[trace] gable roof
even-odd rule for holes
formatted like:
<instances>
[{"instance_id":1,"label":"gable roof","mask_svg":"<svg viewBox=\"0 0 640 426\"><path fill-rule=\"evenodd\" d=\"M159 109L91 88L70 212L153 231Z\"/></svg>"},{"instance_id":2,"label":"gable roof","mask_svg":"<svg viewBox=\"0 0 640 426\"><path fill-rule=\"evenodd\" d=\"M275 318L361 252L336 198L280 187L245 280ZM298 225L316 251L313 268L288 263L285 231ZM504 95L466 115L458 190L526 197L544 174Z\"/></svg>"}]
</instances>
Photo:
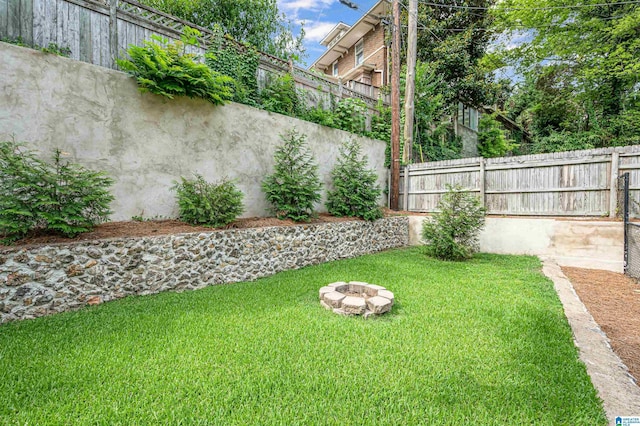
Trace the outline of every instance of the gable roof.
<instances>
[{"instance_id":1,"label":"gable roof","mask_svg":"<svg viewBox=\"0 0 640 426\"><path fill-rule=\"evenodd\" d=\"M326 69L348 51L350 47L357 43L363 36L374 28L381 22L383 17L389 13L389 4L387 0L380 0L354 24L350 27L342 23L337 24L325 38L320 43L328 46L341 30L346 29L346 32L313 63L309 68L314 68L322 70Z\"/></svg>"}]
</instances>

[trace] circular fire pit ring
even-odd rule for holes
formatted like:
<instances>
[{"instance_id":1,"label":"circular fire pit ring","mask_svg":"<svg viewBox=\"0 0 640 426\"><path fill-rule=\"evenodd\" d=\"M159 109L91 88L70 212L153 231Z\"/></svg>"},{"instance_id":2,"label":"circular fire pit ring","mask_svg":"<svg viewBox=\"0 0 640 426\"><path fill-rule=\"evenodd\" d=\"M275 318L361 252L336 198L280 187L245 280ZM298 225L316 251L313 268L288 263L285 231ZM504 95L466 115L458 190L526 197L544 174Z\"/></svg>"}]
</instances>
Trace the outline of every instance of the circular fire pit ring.
<instances>
[{"instance_id":1,"label":"circular fire pit ring","mask_svg":"<svg viewBox=\"0 0 640 426\"><path fill-rule=\"evenodd\" d=\"M392 292L381 286L364 282L354 281L349 282L335 282L323 287L319 290L320 301L321 305L337 314L348 315L364 315L365 318L371 315L380 315L390 311L394 303L394 296Z\"/></svg>"}]
</instances>

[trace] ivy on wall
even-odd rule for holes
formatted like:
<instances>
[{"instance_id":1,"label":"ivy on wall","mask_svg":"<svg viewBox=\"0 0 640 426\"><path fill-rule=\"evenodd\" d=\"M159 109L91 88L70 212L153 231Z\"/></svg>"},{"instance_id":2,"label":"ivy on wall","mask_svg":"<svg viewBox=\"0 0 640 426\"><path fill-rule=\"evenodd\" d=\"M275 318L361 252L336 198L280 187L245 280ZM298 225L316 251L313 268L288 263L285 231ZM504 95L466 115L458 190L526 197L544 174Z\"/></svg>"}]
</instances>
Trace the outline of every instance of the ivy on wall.
<instances>
[{"instance_id":1,"label":"ivy on wall","mask_svg":"<svg viewBox=\"0 0 640 426\"><path fill-rule=\"evenodd\" d=\"M204 98L215 104L221 104L229 100L357 134L383 140L389 140L390 115L380 102L371 122L371 130L367 128L367 106L363 100L356 98L345 98L338 101L331 95L330 106L326 109L321 101L317 106L306 107L305 102L312 94L297 88L295 78L289 73L274 76L264 89L259 90L258 80L259 54L255 47L245 43L239 43L223 33L219 26L214 29L215 36L205 55L205 63L198 63L198 56L185 52L188 45L198 46L199 31L186 27L180 41L171 43L159 36L152 36L153 41L145 41L143 47L131 45L128 51L131 60L117 60L120 68L136 77L141 91L147 91L171 98L176 95Z\"/></svg>"},{"instance_id":2,"label":"ivy on wall","mask_svg":"<svg viewBox=\"0 0 640 426\"><path fill-rule=\"evenodd\" d=\"M233 87L234 93L232 101L252 106L259 107L260 103L257 79L257 73L259 62L259 57L256 48L246 43L238 43L228 36L224 35L220 27L216 26L214 30L216 36L210 46L206 60L206 65L213 70L223 75L233 78Z\"/></svg>"}]
</instances>

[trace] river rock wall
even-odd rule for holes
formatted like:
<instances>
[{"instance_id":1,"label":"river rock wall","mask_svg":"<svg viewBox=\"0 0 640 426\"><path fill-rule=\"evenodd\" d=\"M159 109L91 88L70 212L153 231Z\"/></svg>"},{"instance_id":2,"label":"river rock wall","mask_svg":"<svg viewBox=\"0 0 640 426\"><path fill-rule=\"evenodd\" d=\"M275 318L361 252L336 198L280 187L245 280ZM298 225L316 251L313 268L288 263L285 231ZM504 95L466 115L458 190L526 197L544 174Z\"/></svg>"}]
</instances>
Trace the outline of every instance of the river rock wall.
<instances>
[{"instance_id":1,"label":"river rock wall","mask_svg":"<svg viewBox=\"0 0 640 426\"><path fill-rule=\"evenodd\" d=\"M408 245L409 230L407 217L391 217L372 222L358 221L278 227L218 231L148 237L124 238L24 248L0 249L0 323L37 317L101 303L131 295L151 294L169 290L178 291L199 289L210 285L253 280L283 271Z\"/></svg>"}]
</instances>

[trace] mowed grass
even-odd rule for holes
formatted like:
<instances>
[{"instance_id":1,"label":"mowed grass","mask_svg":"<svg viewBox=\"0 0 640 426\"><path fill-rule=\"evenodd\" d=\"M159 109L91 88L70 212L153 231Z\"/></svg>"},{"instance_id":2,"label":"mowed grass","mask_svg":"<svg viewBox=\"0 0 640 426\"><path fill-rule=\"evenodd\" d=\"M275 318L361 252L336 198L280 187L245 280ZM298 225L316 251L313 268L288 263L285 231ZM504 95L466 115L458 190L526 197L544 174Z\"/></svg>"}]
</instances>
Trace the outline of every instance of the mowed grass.
<instances>
[{"instance_id":1,"label":"mowed grass","mask_svg":"<svg viewBox=\"0 0 640 426\"><path fill-rule=\"evenodd\" d=\"M573 345L572 335L551 282L542 276L540 262L534 257L482 255L462 264L427 259L418 248L386 252L287 272L253 282L211 287L199 291L130 298L70 313L0 326L0 424L218 424L222 425L293 424L317 425L546 424L590 425L607 424L601 404ZM320 307L317 290L327 282L357 280L384 285L395 293L396 303L391 313L376 319L341 317Z\"/></svg>"}]
</instances>

